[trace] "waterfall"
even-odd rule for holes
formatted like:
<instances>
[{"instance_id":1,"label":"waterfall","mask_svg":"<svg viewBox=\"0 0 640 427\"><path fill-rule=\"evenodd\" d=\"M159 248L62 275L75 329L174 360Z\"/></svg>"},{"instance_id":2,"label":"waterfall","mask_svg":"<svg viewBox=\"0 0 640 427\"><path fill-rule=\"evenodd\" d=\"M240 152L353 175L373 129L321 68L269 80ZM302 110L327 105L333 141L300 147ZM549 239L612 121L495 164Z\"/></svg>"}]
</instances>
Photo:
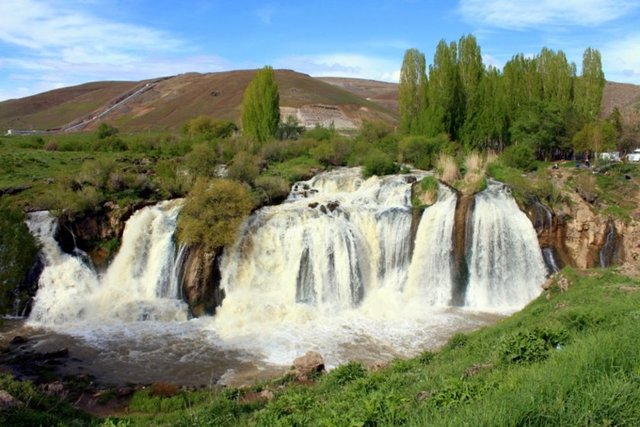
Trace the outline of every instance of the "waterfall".
<instances>
[{"instance_id":1,"label":"waterfall","mask_svg":"<svg viewBox=\"0 0 640 427\"><path fill-rule=\"evenodd\" d=\"M540 293L540 285L544 280L546 272L544 262L535 231L526 215L518 207L506 186L497 182L490 181L486 190L476 195L475 206L472 219L471 242L467 256L469 268L469 278L464 305L479 309L488 309L521 308Z\"/></svg>"},{"instance_id":2,"label":"waterfall","mask_svg":"<svg viewBox=\"0 0 640 427\"><path fill-rule=\"evenodd\" d=\"M608 220L603 243L598 255L599 265L601 268L605 268L615 264L620 264L620 244L619 244L617 231L613 220Z\"/></svg>"},{"instance_id":3,"label":"waterfall","mask_svg":"<svg viewBox=\"0 0 640 427\"><path fill-rule=\"evenodd\" d=\"M111 264L103 275L98 275L86 261L85 256L65 254L59 247L54 237L57 230L57 221L47 212L37 212L29 215L27 223L31 231L42 244L45 266L39 281L39 288L30 317L30 321L41 324L53 324L118 319L123 321L142 320L186 320L186 306L178 299L178 286L174 240L173 236L177 217L181 205L181 201L169 201L137 211L128 221L123 234L121 248Z\"/></svg>"},{"instance_id":4,"label":"waterfall","mask_svg":"<svg viewBox=\"0 0 640 427\"><path fill-rule=\"evenodd\" d=\"M460 197L448 187L440 184L437 201L420 214L411 207L411 184L428 174L419 170L407 175L362 178L360 168L342 169L322 173L309 180L296 183L285 203L256 210L244 223L233 244L214 262L220 262L220 287L225 296L213 317L187 320L189 309L180 299L182 268L188 247L176 247L174 234L181 201L164 202L139 210L127 220L119 252L104 272L96 273L84 253L66 254L55 241L57 221L45 212L30 213L27 226L42 244L43 269L29 321L38 326L47 326L90 342L106 360L134 360L134 366L163 366L169 359L180 375L202 361L204 355L224 373L228 366L256 363L259 368L290 363L293 358L311 349L321 351L330 367L354 359L371 361L411 355L442 344L453 332L474 328L496 319L495 313L518 309L539 294L546 272L533 225L517 207L506 186L491 181L486 190L475 196ZM464 263L465 275L459 272Z\"/></svg>"},{"instance_id":5,"label":"waterfall","mask_svg":"<svg viewBox=\"0 0 640 427\"><path fill-rule=\"evenodd\" d=\"M409 205L411 187L402 176L360 179L360 169L342 169L335 172L320 174L312 179L295 185L287 203L279 206L266 207L255 213L245 227L236 243L227 253L222 262L222 286L225 290L226 298L219 313L222 318L230 309L237 313L246 310L256 315L261 314L270 318L274 316L295 316L309 308L329 314L356 308L371 290L381 286L402 286L405 280L409 259L409 240L411 223L411 212Z\"/></svg>"},{"instance_id":6,"label":"waterfall","mask_svg":"<svg viewBox=\"0 0 640 427\"><path fill-rule=\"evenodd\" d=\"M424 211L417 231L413 259L409 269L408 292L414 297L419 299L429 306L446 306L450 304L452 296L453 280L453 236L454 218L457 196L448 188L440 184L437 202Z\"/></svg>"}]
</instances>

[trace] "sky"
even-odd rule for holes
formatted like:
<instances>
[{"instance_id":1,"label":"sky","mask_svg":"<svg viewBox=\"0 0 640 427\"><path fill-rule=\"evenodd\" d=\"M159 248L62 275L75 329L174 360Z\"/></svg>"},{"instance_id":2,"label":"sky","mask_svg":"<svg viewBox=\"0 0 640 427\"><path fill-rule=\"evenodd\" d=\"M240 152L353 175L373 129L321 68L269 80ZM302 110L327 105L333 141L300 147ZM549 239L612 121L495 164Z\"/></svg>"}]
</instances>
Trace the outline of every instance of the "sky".
<instances>
[{"instance_id":1,"label":"sky","mask_svg":"<svg viewBox=\"0 0 640 427\"><path fill-rule=\"evenodd\" d=\"M420 49L431 64L435 47L440 40L454 41L467 34L474 34L481 48L484 62L500 68L515 54L535 55L544 47L562 51L580 68L584 48L592 47L601 51L606 80L640 84L640 0L462 0L440 1L416 0L270 0L0 0L0 100L23 97L53 89L92 81L111 80L138 80L190 72L212 72L258 68L267 65L294 70L316 76L354 77L397 82L404 52L410 48Z\"/></svg>"}]
</instances>

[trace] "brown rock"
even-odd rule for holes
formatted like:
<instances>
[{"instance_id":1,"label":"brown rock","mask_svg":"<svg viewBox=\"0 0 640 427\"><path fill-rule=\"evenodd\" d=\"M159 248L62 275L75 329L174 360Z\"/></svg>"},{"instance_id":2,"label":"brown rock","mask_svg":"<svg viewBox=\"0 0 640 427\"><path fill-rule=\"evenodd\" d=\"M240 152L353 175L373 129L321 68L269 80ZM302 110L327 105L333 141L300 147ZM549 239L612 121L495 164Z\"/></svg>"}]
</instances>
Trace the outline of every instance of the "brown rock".
<instances>
[{"instance_id":1,"label":"brown rock","mask_svg":"<svg viewBox=\"0 0 640 427\"><path fill-rule=\"evenodd\" d=\"M308 351L306 354L295 359L293 363L293 368L291 373L300 381L308 380L311 375L325 372L325 367L323 358L319 353L312 351Z\"/></svg>"},{"instance_id":2,"label":"brown rock","mask_svg":"<svg viewBox=\"0 0 640 427\"><path fill-rule=\"evenodd\" d=\"M14 397L5 390L0 390L0 411L6 409L20 407L24 405L24 403Z\"/></svg>"}]
</instances>

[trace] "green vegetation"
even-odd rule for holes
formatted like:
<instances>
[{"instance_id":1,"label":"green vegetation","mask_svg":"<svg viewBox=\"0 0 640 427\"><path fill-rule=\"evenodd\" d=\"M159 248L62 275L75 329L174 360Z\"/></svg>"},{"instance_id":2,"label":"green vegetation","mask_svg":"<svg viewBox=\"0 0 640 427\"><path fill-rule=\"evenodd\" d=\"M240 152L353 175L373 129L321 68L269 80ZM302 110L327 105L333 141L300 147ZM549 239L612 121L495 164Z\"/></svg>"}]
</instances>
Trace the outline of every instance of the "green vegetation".
<instances>
[{"instance_id":1,"label":"green vegetation","mask_svg":"<svg viewBox=\"0 0 640 427\"><path fill-rule=\"evenodd\" d=\"M254 139L259 142L264 142L276 136L278 131L280 122L279 99L278 87L275 78L274 70L270 66L266 66L257 72L255 77L251 82L245 91L242 106L242 118L243 134Z\"/></svg>"},{"instance_id":2,"label":"green vegetation","mask_svg":"<svg viewBox=\"0 0 640 427\"><path fill-rule=\"evenodd\" d=\"M420 181L418 185L414 185L412 191L412 206L415 208L424 208L432 205L437 201L438 193L438 180L432 176L427 176Z\"/></svg>"},{"instance_id":3,"label":"green vegetation","mask_svg":"<svg viewBox=\"0 0 640 427\"><path fill-rule=\"evenodd\" d=\"M251 211L252 201L246 187L238 182L222 179L208 180L204 178L198 178L190 191L180 215L177 226L178 240L191 245L203 245L210 250L232 244L242 223Z\"/></svg>"},{"instance_id":4,"label":"green vegetation","mask_svg":"<svg viewBox=\"0 0 640 427\"><path fill-rule=\"evenodd\" d=\"M483 65L480 47L473 35L462 36L458 43L441 40L436 47L433 61L427 72L423 53L415 49L407 50L402 64L399 90L400 134L433 137L445 132L451 140L462 142L466 150L501 150L513 144L525 144L535 151L535 158L547 160L572 153L571 139L576 132L595 120L599 111L605 82L599 52L591 48L585 49L581 76L576 76L576 65L568 62L565 53L544 48L533 58L527 58L522 54L517 54L500 70ZM605 144L598 145L597 138L580 137L580 151L591 152L604 148Z\"/></svg>"},{"instance_id":5,"label":"green vegetation","mask_svg":"<svg viewBox=\"0 0 640 427\"><path fill-rule=\"evenodd\" d=\"M7 313L13 310L12 304L17 296L22 301L26 300L27 295L14 295L14 292L24 293L19 286L24 280L29 270L36 260L38 246L24 223L24 214L18 210L0 203L0 312Z\"/></svg>"},{"instance_id":6,"label":"green vegetation","mask_svg":"<svg viewBox=\"0 0 640 427\"><path fill-rule=\"evenodd\" d=\"M55 396L49 396L33 384L27 381L18 381L13 379L11 375L3 373L0 376L0 390L5 391L20 402L17 406L0 410L0 425L21 427L64 425L85 425L96 424L90 416L74 408L68 403Z\"/></svg>"}]
</instances>

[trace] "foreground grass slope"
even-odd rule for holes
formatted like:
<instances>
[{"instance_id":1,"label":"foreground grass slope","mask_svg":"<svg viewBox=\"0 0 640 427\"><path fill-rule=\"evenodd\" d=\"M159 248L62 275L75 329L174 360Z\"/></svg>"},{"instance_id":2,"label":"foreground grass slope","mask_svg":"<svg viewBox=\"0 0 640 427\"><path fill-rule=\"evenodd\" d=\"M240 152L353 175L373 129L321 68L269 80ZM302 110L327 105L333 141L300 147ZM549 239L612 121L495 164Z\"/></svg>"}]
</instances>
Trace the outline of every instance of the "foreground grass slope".
<instances>
[{"instance_id":1,"label":"foreground grass slope","mask_svg":"<svg viewBox=\"0 0 640 427\"><path fill-rule=\"evenodd\" d=\"M180 425L223 426L227 425L294 426L356 426L405 425L426 426L631 425L640 424L640 351L636 345L640 340L640 281L609 270L577 271L567 269L555 278L549 289L522 311L492 326L467 335L456 334L443 349L434 353L426 351L413 360L396 360L381 370L372 371L355 362L344 365L310 383L298 383L288 378L243 389L226 389L222 392L181 392L171 397L161 397L144 390L134 395L127 415L106 423L122 425Z\"/></svg>"}]
</instances>

